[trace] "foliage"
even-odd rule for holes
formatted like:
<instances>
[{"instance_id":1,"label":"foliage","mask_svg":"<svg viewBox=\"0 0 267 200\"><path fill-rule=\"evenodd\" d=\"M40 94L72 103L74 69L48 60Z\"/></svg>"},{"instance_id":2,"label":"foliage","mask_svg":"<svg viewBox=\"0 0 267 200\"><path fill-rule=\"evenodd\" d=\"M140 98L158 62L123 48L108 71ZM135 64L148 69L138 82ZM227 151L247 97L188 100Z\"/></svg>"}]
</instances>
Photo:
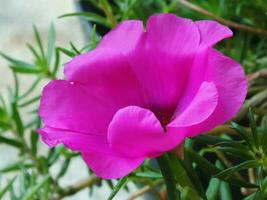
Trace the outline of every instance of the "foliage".
<instances>
[{"instance_id":1,"label":"foliage","mask_svg":"<svg viewBox=\"0 0 267 200\"><path fill-rule=\"evenodd\" d=\"M222 18L251 27L252 31L248 31L242 28L234 28L235 37L220 44L217 48L241 62L248 75L249 85L249 91L246 102L238 114L231 123L220 126L206 134L186 141L184 147L184 158L178 158L170 152L158 160L159 166L152 160L145 161L143 165L128 176L118 181L115 186L115 181L105 181L113 190L108 199L112 199L121 188L127 189L127 183L131 181L141 189L132 195L131 199L150 191L159 199L165 197L167 188L169 197L194 200L201 199L213 200L218 199L235 199L258 200L267 198L267 108L266 70L267 60L267 51L266 35L253 31L254 29L267 29L267 3L263 0L250 1L244 0L199 0L193 1L193 4ZM6 94L0 94L0 145L8 145L17 150L19 160L0 169L0 175L4 177L12 172L15 176L0 187L0 199L5 196L13 200L48 199L59 199L73 194L85 188L92 188L96 186L101 186L104 181L91 174L85 182L75 184L69 188L62 188L59 182L65 175L72 160L79 155L68 150L61 146L49 150L44 154L40 149L40 140L36 131L41 125L37 110L40 93L35 97L32 92L46 81L58 78L58 71L62 71L60 58L63 54L71 58L79 54L95 48L102 35L121 21L127 19L140 19L145 22L150 14L162 12L170 12L194 19L210 18L203 13L197 11L176 0L86 0L81 2L84 7L89 5L90 9L86 12L68 13L59 18L76 16L88 20L93 26L90 40L83 48L79 49L72 44L67 48L59 47L55 44L56 38L55 27L51 25L47 44L44 44L36 26L32 27L37 46L26 44L33 57L33 62L28 62L16 59L0 51L1 57L9 62L9 67L14 76L14 87L10 88ZM21 91L19 77L21 73L35 78L31 86L25 91ZM50 170L60 158L64 161L58 174L51 175ZM25 120L25 115L29 116L30 121ZM25 112L25 108L30 109L30 113Z\"/></svg>"}]
</instances>

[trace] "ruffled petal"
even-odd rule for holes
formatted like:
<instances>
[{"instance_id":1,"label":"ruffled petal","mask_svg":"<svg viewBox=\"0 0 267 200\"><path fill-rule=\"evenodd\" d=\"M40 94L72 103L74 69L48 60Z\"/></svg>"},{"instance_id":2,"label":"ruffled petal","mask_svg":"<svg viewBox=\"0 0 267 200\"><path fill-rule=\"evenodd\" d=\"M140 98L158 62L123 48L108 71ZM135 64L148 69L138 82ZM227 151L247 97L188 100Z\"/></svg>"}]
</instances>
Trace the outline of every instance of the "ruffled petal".
<instances>
[{"instance_id":1,"label":"ruffled petal","mask_svg":"<svg viewBox=\"0 0 267 200\"><path fill-rule=\"evenodd\" d=\"M161 124L153 113L149 110L135 106L129 106L119 110L115 115L112 121L109 126L108 133L108 140L112 149L117 152L129 157L155 157L166 151L171 149L183 141L186 135L180 134L174 129L170 128L166 133L161 125Z\"/></svg>"},{"instance_id":2,"label":"ruffled petal","mask_svg":"<svg viewBox=\"0 0 267 200\"><path fill-rule=\"evenodd\" d=\"M202 122L208 118L214 111L217 105L218 101L218 93L215 85L211 82L203 82L200 87L195 96L190 102L188 106L183 110L178 107L174 116L174 118L168 125L168 127L185 127L190 126L201 123Z\"/></svg>"},{"instance_id":3,"label":"ruffled petal","mask_svg":"<svg viewBox=\"0 0 267 200\"><path fill-rule=\"evenodd\" d=\"M129 53L127 57L131 65L143 87L151 109L155 112L170 112L174 110L184 87L194 57L199 45L199 31L194 22L188 19L180 18L172 14L161 14L150 17L148 21L146 30L135 49L135 50Z\"/></svg>"},{"instance_id":4,"label":"ruffled petal","mask_svg":"<svg viewBox=\"0 0 267 200\"><path fill-rule=\"evenodd\" d=\"M144 31L143 25L142 21L136 20L127 20L123 22L122 22L104 36L97 47L98 48L107 48L105 47L112 48L118 50L124 54L126 54L133 50L138 42Z\"/></svg>"},{"instance_id":5,"label":"ruffled petal","mask_svg":"<svg viewBox=\"0 0 267 200\"><path fill-rule=\"evenodd\" d=\"M233 34L231 30L227 27L215 21L207 20L203 20L199 21L196 21L195 23L199 29L201 38L201 46L211 47L212 46L223 39L227 38L232 37Z\"/></svg>"},{"instance_id":6,"label":"ruffled petal","mask_svg":"<svg viewBox=\"0 0 267 200\"><path fill-rule=\"evenodd\" d=\"M233 118L240 108L244 101L247 93L247 83L244 71L242 67L239 63L217 51L213 49L209 48L206 51L201 53L197 58L194 64L193 69L197 69L205 71L203 73L199 73L196 71L192 71L188 86L186 90L187 91L181 104L182 107L186 107L186 102L190 102L190 98L192 99L192 93L198 89L198 84L201 80L205 81L209 81L214 83L217 89L218 93L218 102L217 106L215 110L209 118L202 123L193 126L186 130L191 137L212 129L219 125L224 123ZM190 81L197 77L198 77L196 81Z\"/></svg>"},{"instance_id":7,"label":"ruffled petal","mask_svg":"<svg viewBox=\"0 0 267 200\"><path fill-rule=\"evenodd\" d=\"M144 157L131 158L116 156L101 153L97 153L93 152L91 153L82 153L83 158L87 164L93 171L96 175L104 179L114 179L123 177L127 175L134 170L139 166L140 166L145 159Z\"/></svg>"},{"instance_id":8,"label":"ruffled petal","mask_svg":"<svg viewBox=\"0 0 267 200\"><path fill-rule=\"evenodd\" d=\"M197 50L194 48L198 47L200 39L199 31L197 27L193 21L189 19L179 17L173 14L167 13L169 14L160 14L149 17L146 28L147 40L147 44L145 44L147 48L151 45L158 50L169 53L170 55L174 55L180 57L188 57L186 56L192 57L192 55Z\"/></svg>"}]
</instances>

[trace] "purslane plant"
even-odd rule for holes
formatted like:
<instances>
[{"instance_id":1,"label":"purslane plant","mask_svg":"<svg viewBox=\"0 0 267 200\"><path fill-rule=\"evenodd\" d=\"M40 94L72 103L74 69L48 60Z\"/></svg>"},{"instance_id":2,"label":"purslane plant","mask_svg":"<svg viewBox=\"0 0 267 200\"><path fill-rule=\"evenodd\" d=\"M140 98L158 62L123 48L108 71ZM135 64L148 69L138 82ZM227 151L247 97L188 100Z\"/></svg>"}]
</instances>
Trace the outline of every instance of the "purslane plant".
<instances>
[{"instance_id":1,"label":"purslane plant","mask_svg":"<svg viewBox=\"0 0 267 200\"><path fill-rule=\"evenodd\" d=\"M146 25L145 33L140 21L125 21L105 36L98 46L99 36L96 31L100 33L99 24L105 25L107 31L121 21L130 18L141 18L146 22L147 16L156 12L177 12L177 1L130 1L114 4L104 0L92 3L103 12L73 13L62 16L82 16L99 25L94 26L91 41L83 48L79 49L70 42L70 49L55 46L55 29L51 26L48 44L44 45L36 27L34 29L37 47L30 44L27 45L34 58L33 63L15 59L1 52L2 57L9 61L15 80L14 89L9 89L9 98L0 98L0 143L19 149L19 160L0 169L1 176L5 178L7 172L15 172L16 176L0 187L0 198L9 196L11 200L24 199L59 199L73 194L87 187L91 189L106 182L112 190L108 199L112 199L121 188L127 188L127 182L133 182L141 189L128 195L133 199L147 192L154 193L153 199L164 199L166 195L170 199L258 199L266 199L267 144L266 101L267 93L265 85L266 74L264 70L247 76L249 89L246 101L238 114L234 116L241 105L246 91L245 77L239 64L211 47L220 40L231 35L231 31L217 22L205 21L195 22L167 14L152 17ZM102 98L112 106L115 101L125 103L126 111L122 108L114 109L112 116L105 112L102 117L115 121L112 126L108 124L113 130L109 137L108 131L103 134L104 138L97 143L93 140L81 140L77 137L62 137L66 130L57 130L57 139L53 133L48 131L46 141L51 145L61 142L79 152L73 152L60 145L51 149L46 153L40 151L38 135L35 130L46 125L44 129L51 131L53 127L47 127L46 122L42 125L37 113L37 108L41 90L33 97L33 92L44 79L58 79L57 71L62 70L60 60L61 53L74 59L66 65L66 80L54 81L48 85L67 82L69 74L71 78L69 86L77 87L77 78L81 79L81 86L83 82L97 89L83 92L77 101L86 103L74 106L84 106L82 112L67 109L69 117L77 117L81 114L84 120L90 118L85 124L81 123L79 127L92 127L104 122L96 115L92 116L86 106L88 102L84 97L91 92L101 97L107 91L97 75L101 72L101 80L120 89L118 98L111 93L107 98ZM113 152L128 157L122 166L120 161L112 162L99 156L87 163L98 175L107 178L126 176L118 181L100 179L90 172L89 178L63 189L59 181L68 173L68 168L73 159L79 155L80 149L76 149L77 141L91 148L90 144L102 144L108 140ZM263 39L251 34L260 34L265 32L252 31L234 26L236 32L234 38L219 44L216 48L240 61L247 72L254 71L265 64L261 59L264 46ZM192 124L178 128L185 133L181 139L184 143L168 153L162 154L181 142L175 137L168 138L169 129L174 120L172 108L178 116L182 116L188 108L192 108L192 102L202 103L207 106L196 106L198 112L190 112L190 117L181 118L184 126L189 120L195 120L211 111L210 115L198 125ZM125 100L126 95L142 89L147 105L140 104L130 105ZM21 73L37 77L31 87L26 92L21 92L19 76ZM213 84L207 95L203 95L202 101L194 101L198 88L202 88L200 83ZM159 157L155 159L147 159L140 165L135 165L132 169L127 167L132 164L136 154L145 158ZM62 99L58 98L58 104L49 115L63 108L68 98L76 98L73 94ZM187 73L179 74L175 77L175 68L180 70L183 66L174 67L177 60L190 68ZM187 12L185 8L179 6L179 15L201 19L204 17ZM139 127L151 130L162 130L156 135L161 137L142 137L151 135ZM136 77L143 83L130 89L126 83L131 83ZM136 110L151 113L147 115L137 115L144 120L136 120ZM58 172L51 174L51 167L62 163ZM182 2L182 4L205 14L202 9ZM92 154L106 153L96 145ZM122 69L124 73L113 73L100 67L107 69ZM221 125L212 130L216 126L223 123L233 117L234 123ZM54 95L49 95L48 105L54 102ZM131 25L137 26L133 35L127 28L131 29ZM120 30L127 31L126 38L120 42L125 34L120 35ZM166 67L171 71L158 70L154 74L152 69L160 69ZM186 22L187 26L176 26L176 22ZM99 69L91 68L93 63L101 64ZM142 127L138 122L148 122L155 122L150 126L146 123ZM160 20L164 23L158 28L149 24L159 24ZM231 2L226 5L231 13L233 9ZM182 109L172 103L179 100ZM229 69L222 73L212 69ZM186 45L199 47L185 50ZM205 24L206 29L199 28L197 24ZM214 12L214 6L210 4L209 12ZM214 111L205 109L210 107L215 103ZM130 40L134 49L127 49ZM126 113L127 120L118 116ZM167 93L176 89L181 93ZM50 92L59 91L55 88L49 88ZM215 101L205 101L213 96ZM196 58L191 66L193 53ZM134 76L129 76L132 69L134 69ZM189 83L185 90L178 90ZM180 41L184 36L188 37L186 41ZM176 46L176 41L185 44ZM179 58L169 53L176 52ZM249 111L249 107L254 107L254 112ZM198 6L208 7L204 4L198 3ZM128 51L119 53L124 47ZM189 131L194 131L195 135L189 135ZM125 138L125 132L129 134L130 138ZM77 128L74 120L73 131ZM161 32L166 37L158 37ZM111 168L118 165L124 168ZM200 35L195 34L196 27ZM111 65L115 60L118 65ZM141 70L146 67L152 70ZM238 76L241 82L235 81ZM258 18L254 14L251 19ZM158 86L166 83L166 87ZM66 94L58 93L58 97ZM131 36L141 36L135 39ZM162 66L165 61L168 66ZM126 66L131 65L130 71ZM200 40L194 44L193 40ZM102 107L95 107L94 111ZM210 78L217 74L215 79ZM131 97L130 101L137 100ZM204 70L198 71L196 67ZM218 95L213 95L216 90ZM219 101L222 96L224 101ZM27 107L31 112L26 112ZM97 163L97 168L92 167ZM87 72L89 68L94 70ZM227 104L219 106L223 102ZM181 84L175 85L176 81ZM258 64L255 68L254 62Z\"/></svg>"},{"instance_id":2,"label":"purslane plant","mask_svg":"<svg viewBox=\"0 0 267 200\"><path fill-rule=\"evenodd\" d=\"M247 85L245 75L240 64L211 48L215 44L221 39L232 36L232 32L226 27L214 21L198 21L194 22L188 19L178 17L173 14L158 14L150 17L144 30L142 22L135 20L122 22L102 38L95 50L75 57L65 65L65 71L66 80L52 81L46 86L42 95L39 113L44 123L44 128L39 130L43 140L51 147L61 143L72 150L79 151L90 168L99 176L103 178L119 178L128 174L140 165L147 158L157 157L181 144L186 138L195 136L211 129L229 120L237 113L245 98L247 91Z\"/></svg>"}]
</instances>

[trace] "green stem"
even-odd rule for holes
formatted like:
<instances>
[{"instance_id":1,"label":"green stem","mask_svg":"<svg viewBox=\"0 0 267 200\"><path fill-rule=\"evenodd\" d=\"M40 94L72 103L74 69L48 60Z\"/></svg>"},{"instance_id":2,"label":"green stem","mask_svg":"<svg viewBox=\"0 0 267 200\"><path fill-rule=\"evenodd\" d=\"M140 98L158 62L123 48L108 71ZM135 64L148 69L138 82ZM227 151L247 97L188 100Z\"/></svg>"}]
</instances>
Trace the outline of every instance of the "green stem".
<instances>
[{"instance_id":1,"label":"green stem","mask_svg":"<svg viewBox=\"0 0 267 200\"><path fill-rule=\"evenodd\" d=\"M58 197L52 198L52 200L59 200L67 196L73 195L82 190L89 187L92 187L94 184L99 183L100 180L101 179L94 175L91 175L90 177L75 184L74 185L67 188L59 192Z\"/></svg>"},{"instance_id":2,"label":"green stem","mask_svg":"<svg viewBox=\"0 0 267 200\"><path fill-rule=\"evenodd\" d=\"M100 0L99 3L100 1L100 6L110 22L113 28L115 25L116 27L117 21L114 15L111 7L107 0Z\"/></svg>"},{"instance_id":3,"label":"green stem","mask_svg":"<svg viewBox=\"0 0 267 200\"><path fill-rule=\"evenodd\" d=\"M168 197L168 200L180 200L180 195L179 197L178 191L176 188L176 184L173 173L172 172L171 168L169 164L168 156L165 154L157 158L157 161L166 184Z\"/></svg>"}]
</instances>

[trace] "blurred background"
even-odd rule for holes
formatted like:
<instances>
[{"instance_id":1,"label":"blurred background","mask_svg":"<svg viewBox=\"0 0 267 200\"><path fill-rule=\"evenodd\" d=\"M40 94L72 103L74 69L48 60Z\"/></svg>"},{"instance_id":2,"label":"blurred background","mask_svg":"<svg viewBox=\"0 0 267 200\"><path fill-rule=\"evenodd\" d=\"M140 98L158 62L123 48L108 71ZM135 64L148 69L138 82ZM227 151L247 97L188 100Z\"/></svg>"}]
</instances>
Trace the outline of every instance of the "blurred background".
<instances>
[{"instance_id":1,"label":"blurred background","mask_svg":"<svg viewBox=\"0 0 267 200\"><path fill-rule=\"evenodd\" d=\"M33 28L33 25L36 25L45 42L47 42L48 32L51 23L53 22L55 25L58 37L56 39L57 45L62 46L67 46L71 40L75 45L80 46L84 44L86 39L79 18L58 19L59 16L67 13L76 11L77 7L74 0L28 0L0 0L0 34L1 38L0 43L0 51L19 59L24 59L30 61L32 59L30 51L25 48L27 43L35 43ZM1 90L10 83L12 75L10 70L6 67L7 63L4 59L0 59L0 74L6 74L0 80ZM22 85L22 87L30 85L30 81L25 80Z\"/></svg>"},{"instance_id":2,"label":"blurred background","mask_svg":"<svg viewBox=\"0 0 267 200\"><path fill-rule=\"evenodd\" d=\"M39 139L35 131L41 124L37 112L40 94L44 85L51 79L63 78L63 65L74 56L94 48L101 37L119 22L128 19L142 19L145 23L149 16L156 13L169 12L195 20L206 19L214 19L230 27L234 33L234 37L220 43L216 48L241 63L245 70L249 81L249 91L246 103L234 120L249 129L248 119L247 115L249 106L254 107L256 112L257 125L262 132L267 131L267 124L264 129L263 124L267 122L267 53L267 29L267 0L194 0L190 1L180 0L51 0L0 0L0 125L0 199L22 200L55 200L51 196L60 194L65 200L107 199L118 181L95 181L93 186L88 183L88 177L92 176L87 167L78 154L69 151L60 146L52 150L47 148ZM158 199L164 199L164 189L158 189L158 174L136 177L127 183L127 187L122 190L115 196L115 200L127 200L133 194L141 197L131 199L150 199L141 195L147 191L152 190L158 195ZM207 147L195 139L192 148L197 152L214 164L219 160L227 167L240 163L240 159L229 157L230 162L226 163ZM229 199L237 200L252 194L255 190L242 191L237 186L233 187L224 182L224 188L218 188L216 199L225 199L218 197L227 191ZM40 53L38 38L39 36L45 49L52 40L52 62L39 59ZM208 187L213 174L205 175L194 162L195 170L207 192L214 190ZM228 128L215 133L219 138L226 138L232 141L241 138L237 135L231 135ZM63 189L80 184L86 189L71 193L59 191L59 188ZM149 160L139 170L144 171L152 167ZM13 136L11 132L19 133L22 129L26 133L21 137ZM49 179L44 179L47 175L54 178L56 185ZM219 150L222 155L229 153ZM30 148L30 151L25 150L25 146ZM60 53L60 63L57 58ZM39 55L34 55L36 50ZM19 94L14 98L19 89ZM247 173L243 176L247 179ZM63 19L58 17L64 15Z\"/></svg>"},{"instance_id":3,"label":"blurred background","mask_svg":"<svg viewBox=\"0 0 267 200\"><path fill-rule=\"evenodd\" d=\"M58 17L64 14L74 12L80 9L79 5L76 3L79 1L69 0L0 0L0 52L4 52L6 54L21 60L32 62L31 52L26 48L26 43L28 43L36 45L33 29L33 25L36 25L44 42L47 43L49 28L52 22L56 28L56 45L64 47L70 46L69 45L70 40L76 46L80 48L89 40L88 35L88 28L79 18L58 19ZM80 157L73 160L69 167L67 176L63 177L61 181L62 186L69 186L74 184L78 181L85 179L88 175L87 171L88 171L87 167ZM0 169L10 164L20 160L21 156L18 156L18 151L8 145L0 144ZM0 57L0 93L7 93L7 88L13 85L12 71L7 67L8 63L6 60ZM101 189L97 188L89 199L106 199L111 191L105 184ZM19 77L21 81L21 90L25 90L31 85L34 78L28 75L23 75ZM84 190L72 196L63 198L67 200L81 200L88 199L89 190ZM59 162L51 169L51 173L56 173L63 164L63 160L59 160ZM14 173L10 173L6 176L2 177L0 187L6 183L9 178L14 177ZM124 200L128 196L126 191L121 191L115 199ZM47 81L44 81L36 90L38 93ZM66 56L62 58L62 63L66 62L70 59ZM45 152L48 149L44 146L41 146L42 150L40 150ZM130 189L135 190L134 186L130 184ZM11 199L7 196L2 199Z\"/></svg>"}]
</instances>

